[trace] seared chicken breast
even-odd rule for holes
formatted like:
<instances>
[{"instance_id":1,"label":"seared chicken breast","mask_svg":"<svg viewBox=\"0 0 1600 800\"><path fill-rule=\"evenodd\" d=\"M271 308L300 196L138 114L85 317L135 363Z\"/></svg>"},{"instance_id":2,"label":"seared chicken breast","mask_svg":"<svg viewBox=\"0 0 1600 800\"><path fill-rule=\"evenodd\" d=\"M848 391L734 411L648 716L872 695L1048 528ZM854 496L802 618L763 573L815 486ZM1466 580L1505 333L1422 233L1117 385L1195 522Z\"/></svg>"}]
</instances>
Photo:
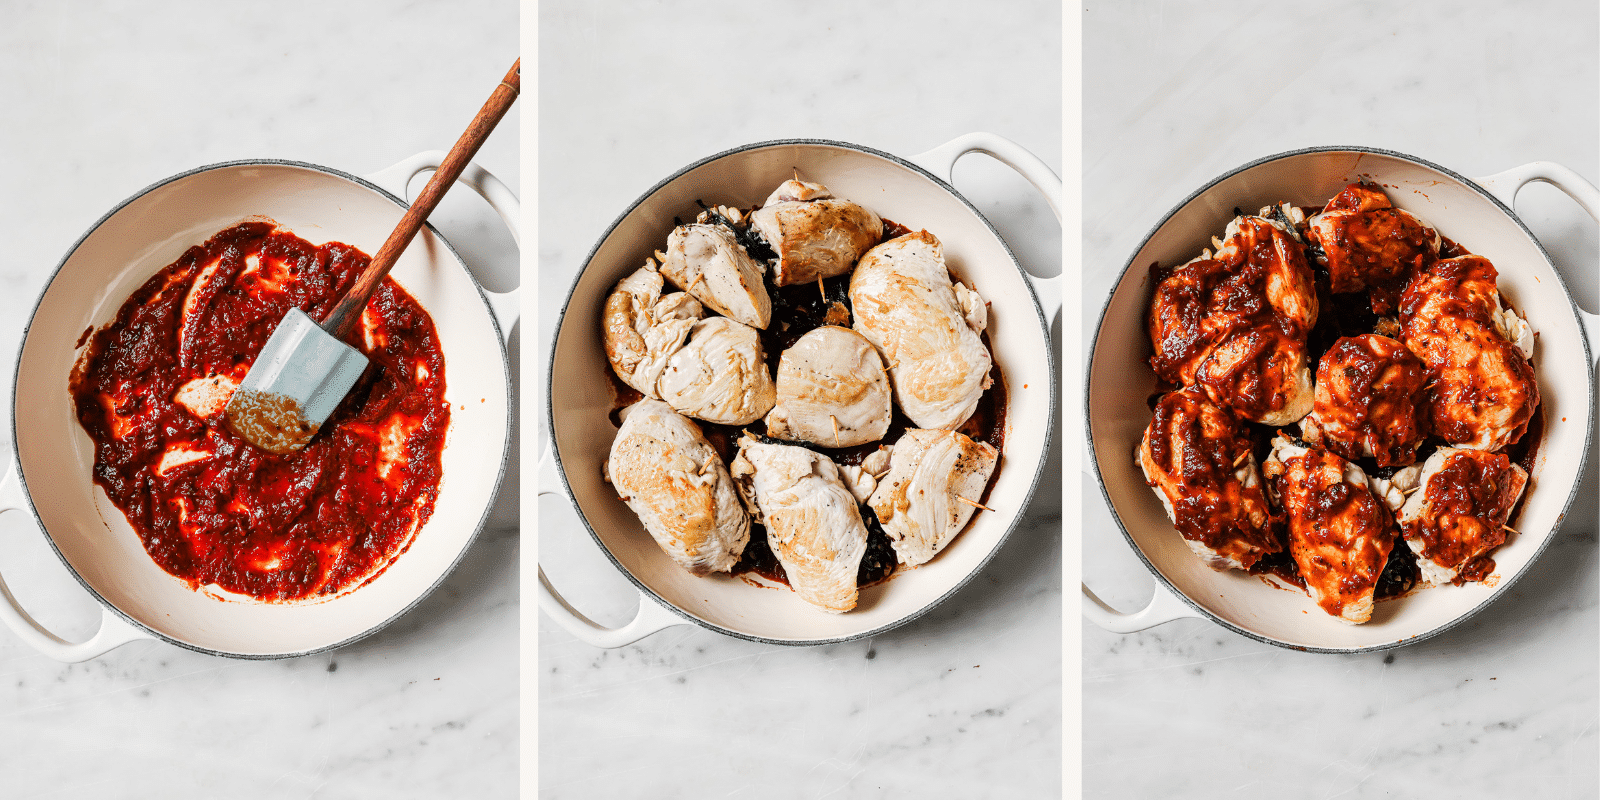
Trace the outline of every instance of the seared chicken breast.
<instances>
[{"instance_id":1,"label":"seared chicken breast","mask_svg":"<svg viewBox=\"0 0 1600 800\"><path fill-rule=\"evenodd\" d=\"M744 425L755 421L771 410L776 400L776 391L765 360L765 354L757 330L725 317L712 317L695 322L685 345L671 355L657 382L660 397L680 413L710 422L728 425Z\"/></svg>"},{"instance_id":2,"label":"seared chicken breast","mask_svg":"<svg viewBox=\"0 0 1600 800\"><path fill-rule=\"evenodd\" d=\"M1264 555L1282 552L1248 435L1242 424L1227 407L1216 404L1199 388L1191 388L1162 395L1136 454L1148 484L1156 491L1179 533L1193 551L1215 569L1249 569Z\"/></svg>"},{"instance_id":3,"label":"seared chicken breast","mask_svg":"<svg viewBox=\"0 0 1600 800\"><path fill-rule=\"evenodd\" d=\"M1472 255L1440 260L1415 274L1402 296L1400 306L1401 341L1427 365L1432 383L1428 398L1431 433L1459 448L1495 451L1514 443L1523 435L1540 401L1534 370L1528 360L1533 338L1525 322L1502 307L1496 285L1497 271L1487 258Z\"/></svg>"},{"instance_id":4,"label":"seared chicken breast","mask_svg":"<svg viewBox=\"0 0 1600 800\"><path fill-rule=\"evenodd\" d=\"M855 498L841 480L837 467L829 458L799 446L763 443L749 435L743 438L730 468L753 515L765 525L769 544L797 595L813 606L832 613L843 613L855 607L858 598L857 573L867 546L867 532Z\"/></svg>"},{"instance_id":5,"label":"seared chicken breast","mask_svg":"<svg viewBox=\"0 0 1600 800\"><path fill-rule=\"evenodd\" d=\"M1429 375L1425 366L1402 342L1372 333L1338 339L1322 358L1316 372L1315 401L1312 413L1300 421L1305 441L1331 451L1347 459L1374 457L1379 466L1406 466L1416 461L1416 452L1426 436L1428 418L1425 385Z\"/></svg>"},{"instance_id":6,"label":"seared chicken breast","mask_svg":"<svg viewBox=\"0 0 1600 800\"><path fill-rule=\"evenodd\" d=\"M656 381L670 357L682 346L695 323L703 314L701 304L688 294L679 292L663 295L664 282L653 260L647 260L646 265L618 283L606 300L602 319L605 349L612 368L625 383L650 398L657 398Z\"/></svg>"},{"instance_id":7,"label":"seared chicken breast","mask_svg":"<svg viewBox=\"0 0 1600 800\"><path fill-rule=\"evenodd\" d=\"M1289 551L1312 599L1324 611L1346 623L1359 624L1371 619L1376 588L1397 536L1393 514L1369 486L1363 469L1331 452L1298 447L1282 436L1274 439L1274 451L1262 469L1286 517Z\"/></svg>"},{"instance_id":8,"label":"seared chicken breast","mask_svg":"<svg viewBox=\"0 0 1600 800\"><path fill-rule=\"evenodd\" d=\"M1201 386L1213 401L1227 406L1246 419L1271 425L1287 425L1305 416L1313 408L1313 383L1306 342L1318 312L1313 276L1292 226L1261 216L1240 216L1229 223L1223 239L1215 240L1216 249L1161 275L1150 307L1149 330L1155 354L1149 363L1160 377L1179 386Z\"/></svg>"},{"instance_id":9,"label":"seared chicken breast","mask_svg":"<svg viewBox=\"0 0 1600 800\"><path fill-rule=\"evenodd\" d=\"M1315 246L1316 257L1329 271L1332 293L1349 293L1370 289L1372 310L1379 315L1391 314L1399 293L1414 272L1425 267L1438 257L1442 241L1439 233L1411 213L1393 207L1385 193L1374 184L1356 183L1348 186L1319 213L1310 218L1306 236Z\"/></svg>"},{"instance_id":10,"label":"seared chicken breast","mask_svg":"<svg viewBox=\"0 0 1600 800\"><path fill-rule=\"evenodd\" d=\"M854 318L853 328L873 344L887 363L895 401L918 428L956 429L971 416L983 392L990 386L991 355L979 336L983 327L974 328L975 321L984 320L974 308L983 304L970 289L953 287L939 241L924 230L882 243L864 254L852 275L849 292Z\"/></svg>"},{"instance_id":11,"label":"seared chicken breast","mask_svg":"<svg viewBox=\"0 0 1600 800\"><path fill-rule=\"evenodd\" d=\"M624 410L624 421L611 446L605 472L621 498L642 521L647 532L670 558L697 576L731 569L738 561L749 538L749 518L726 467L696 425L660 401L645 399Z\"/></svg>"},{"instance_id":12,"label":"seared chicken breast","mask_svg":"<svg viewBox=\"0 0 1600 800\"><path fill-rule=\"evenodd\" d=\"M677 227L669 237L666 251L661 255L660 271L668 280L720 314L757 329L765 329L771 321L771 301L764 284L764 266L750 257L731 228L717 223L696 223Z\"/></svg>"},{"instance_id":13,"label":"seared chicken breast","mask_svg":"<svg viewBox=\"0 0 1600 800\"><path fill-rule=\"evenodd\" d=\"M848 328L825 326L808 331L781 355L776 378L776 402L766 419L767 434L773 438L809 442L826 447L851 447L884 438L892 415L890 382L878 352L863 336Z\"/></svg>"},{"instance_id":14,"label":"seared chicken breast","mask_svg":"<svg viewBox=\"0 0 1600 800\"><path fill-rule=\"evenodd\" d=\"M962 530L972 515L1000 456L995 448L954 431L909 429L897 440L889 457L889 472L879 483L868 501L897 554L900 563L911 567L928 562Z\"/></svg>"},{"instance_id":15,"label":"seared chicken breast","mask_svg":"<svg viewBox=\"0 0 1600 800\"><path fill-rule=\"evenodd\" d=\"M762 207L750 213L751 226L770 245L777 256L773 277L775 287L809 282L848 273L863 253L882 239L883 223L873 211L853 202L836 198L823 185L791 180L780 186Z\"/></svg>"},{"instance_id":16,"label":"seared chicken breast","mask_svg":"<svg viewBox=\"0 0 1600 800\"><path fill-rule=\"evenodd\" d=\"M1422 466L1419 489L1408 497L1398 518L1407 544L1416 555L1423 578L1434 585L1461 579L1477 580L1493 572L1493 562L1486 556L1506 540L1506 523L1527 482L1526 472L1504 455L1473 450L1447 447L1438 449Z\"/></svg>"}]
</instances>

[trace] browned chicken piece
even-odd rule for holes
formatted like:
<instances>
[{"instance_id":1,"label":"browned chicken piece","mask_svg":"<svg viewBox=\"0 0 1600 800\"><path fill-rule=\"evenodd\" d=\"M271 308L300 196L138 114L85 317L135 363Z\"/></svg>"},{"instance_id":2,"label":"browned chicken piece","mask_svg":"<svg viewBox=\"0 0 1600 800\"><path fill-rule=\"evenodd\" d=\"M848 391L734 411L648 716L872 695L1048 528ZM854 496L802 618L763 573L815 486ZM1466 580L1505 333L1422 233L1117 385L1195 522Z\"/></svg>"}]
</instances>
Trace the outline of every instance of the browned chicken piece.
<instances>
[{"instance_id":1,"label":"browned chicken piece","mask_svg":"<svg viewBox=\"0 0 1600 800\"><path fill-rule=\"evenodd\" d=\"M771 320L771 300L764 281L765 264L752 259L739 241L735 229L723 224L703 221L677 227L669 236L666 251L657 254L661 276L719 314L756 329L766 329ZM702 212L701 219L709 219L709 215Z\"/></svg>"},{"instance_id":2,"label":"browned chicken piece","mask_svg":"<svg viewBox=\"0 0 1600 800\"><path fill-rule=\"evenodd\" d=\"M1397 532L1393 514L1368 486L1367 476L1361 468L1333 453L1296 446L1282 436L1274 440L1274 451L1262 469L1286 516L1289 551L1311 598L1321 608L1344 623L1357 624L1369 621L1373 612L1376 587L1395 542Z\"/></svg>"},{"instance_id":3,"label":"browned chicken piece","mask_svg":"<svg viewBox=\"0 0 1600 800\"><path fill-rule=\"evenodd\" d=\"M784 182L750 217L751 225L773 249L777 256L772 279L775 286L810 283L849 272L863 253L881 241L884 224L875 213L861 205L834 197L823 185L792 180Z\"/></svg>"},{"instance_id":4,"label":"browned chicken piece","mask_svg":"<svg viewBox=\"0 0 1600 800\"><path fill-rule=\"evenodd\" d=\"M928 562L960 533L972 515L998 460L1000 451L988 443L976 442L957 431L909 429L896 442L890 455L890 470L868 500L902 565L915 566Z\"/></svg>"},{"instance_id":5,"label":"browned chicken piece","mask_svg":"<svg viewBox=\"0 0 1600 800\"><path fill-rule=\"evenodd\" d=\"M609 362L620 379L647 397L659 398L656 383L671 356L681 348L695 324L703 315L702 305L686 292L663 294L664 282L653 259L647 259L645 266L619 282L607 298L602 318L605 349Z\"/></svg>"},{"instance_id":6,"label":"browned chicken piece","mask_svg":"<svg viewBox=\"0 0 1600 800\"><path fill-rule=\"evenodd\" d=\"M1414 215L1393 207L1385 193L1375 185L1356 183L1348 186L1319 213L1310 219L1306 236L1319 248L1318 259L1329 271L1332 293L1349 293L1368 290L1374 313L1381 315L1391 314L1399 294L1414 271L1424 268L1438 257L1442 240L1437 232Z\"/></svg>"},{"instance_id":7,"label":"browned chicken piece","mask_svg":"<svg viewBox=\"0 0 1600 800\"><path fill-rule=\"evenodd\" d=\"M889 372L894 403L920 428L955 430L972 416L983 394L991 385L992 355L980 336L988 322L983 299L962 284L952 282L939 240L925 230L883 242L864 254L850 278L849 295L853 312L853 329L877 348Z\"/></svg>"},{"instance_id":8,"label":"browned chicken piece","mask_svg":"<svg viewBox=\"0 0 1600 800\"><path fill-rule=\"evenodd\" d=\"M1407 499L1398 518L1408 545L1415 554L1424 580L1437 585L1457 580L1481 580L1494 571L1494 563L1487 555L1506 540L1506 523L1528 480L1525 471L1502 454L1454 448L1440 448L1423 464L1419 489Z\"/></svg>"},{"instance_id":9,"label":"browned chicken piece","mask_svg":"<svg viewBox=\"0 0 1600 800\"><path fill-rule=\"evenodd\" d=\"M892 418L891 384L879 353L867 339L847 327L823 326L805 333L780 357L776 380L776 402L766 418L767 435L777 439L809 442L828 447L852 447L884 438Z\"/></svg>"},{"instance_id":10,"label":"browned chicken piece","mask_svg":"<svg viewBox=\"0 0 1600 800\"><path fill-rule=\"evenodd\" d=\"M1183 386L1201 385L1213 401L1228 406L1244 418L1271 425L1286 425L1298 420L1311 410L1313 399L1312 373L1305 343L1316 320L1318 310L1312 272L1292 231L1264 217L1242 216L1230 222L1223 240L1216 241L1217 249L1165 273L1156 287L1149 319L1149 331L1155 352L1150 365L1165 380Z\"/></svg>"},{"instance_id":11,"label":"browned chicken piece","mask_svg":"<svg viewBox=\"0 0 1600 800\"><path fill-rule=\"evenodd\" d=\"M726 466L697 425L658 400L644 399L625 410L623 423L613 442L603 470L621 499L638 515L648 533L672 560L699 577L735 567L749 539L749 518Z\"/></svg>"},{"instance_id":12,"label":"browned chicken piece","mask_svg":"<svg viewBox=\"0 0 1600 800\"><path fill-rule=\"evenodd\" d=\"M1459 448L1496 451L1516 442L1523 435L1540 401L1534 370L1517 341L1532 342L1525 322L1500 306L1494 266L1484 257L1470 255L1438 261L1413 276L1400 302L1401 341L1427 365L1432 383L1428 398L1431 433Z\"/></svg>"},{"instance_id":13,"label":"browned chicken piece","mask_svg":"<svg viewBox=\"0 0 1600 800\"><path fill-rule=\"evenodd\" d=\"M687 342L671 355L657 381L658 396L680 413L715 424L742 426L761 418L774 406L777 396L758 331L729 318L710 317L694 322Z\"/></svg>"},{"instance_id":14,"label":"browned chicken piece","mask_svg":"<svg viewBox=\"0 0 1600 800\"><path fill-rule=\"evenodd\" d=\"M769 547L784 569L790 585L801 598L824 611L837 614L852 610L858 602L857 575L867 548L868 533L856 499L842 481L837 465L827 456L799 446L765 443L746 433L729 468L754 519L765 525Z\"/></svg>"},{"instance_id":15,"label":"browned chicken piece","mask_svg":"<svg viewBox=\"0 0 1600 800\"><path fill-rule=\"evenodd\" d=\"M1415 462L1417 449L1426 437L1427 414L1425 384L1428 378L1426 366L1399 341L1372 333L1339 339L1323 356L1317 368L1314 411L1300 422L1305 441L1352 460L1363 457L1374 457L1379 466L1405 466Z\"/></svg>"},{"instance_id":16,"label":"browned chicken piece","mask_svg":"<svg viewBox=\"0 0 1600 800\"><path fill-rule=\"evenodd\" d=\"M1191 388L1162 395L1156 406L1154 417L1143 437L1136 457L1150 486L1154 489L1187 545L1214 569L1249 569L1263 556L1281 551L1248 434L1238 419L1226 408L1211 402L1204 392Z\"/></svg>"}]
</instances>

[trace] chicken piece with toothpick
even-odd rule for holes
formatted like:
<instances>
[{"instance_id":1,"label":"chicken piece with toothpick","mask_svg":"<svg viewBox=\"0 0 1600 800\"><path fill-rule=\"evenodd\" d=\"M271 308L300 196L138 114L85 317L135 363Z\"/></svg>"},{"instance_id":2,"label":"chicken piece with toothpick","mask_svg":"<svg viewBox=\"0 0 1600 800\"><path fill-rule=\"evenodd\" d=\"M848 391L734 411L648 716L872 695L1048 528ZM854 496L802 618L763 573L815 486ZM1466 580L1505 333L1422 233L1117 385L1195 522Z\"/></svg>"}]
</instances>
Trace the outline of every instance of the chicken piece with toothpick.
<instances>
[{"instance_id":1,"label":"chicken piece with toothpick","mask_svg":"<svg viewBox=\"0 0 1600 800\"><path fill-rule=\"evenodd\" d=\"M1338 339L1322 358L1316 372L1315 401L1312 413L1300 421L1305 442L1330 450L1347 459L1374 457L1379 467L1410 465L1415 462L1418 447L1425 441L1427 428L1426 383L1429 377L1425 365L1400 342L1374 333Z\"/></svg>"},{"instance_id":2,"label":"chicken piece with toothpick","mask_svg":"<svg viewBox=\"0 0 1600 800\"><path fill-rule=\"evenodd\" d=\"M915 567L932 559L962 530L977 508L985 508L979 502L999 457L997 449L955 431L908 429L896 442L889 456L889 470L868 500L902 564Z\"/></svg>"},{"instance_id":3,"label":"chicken piece with toothpick","mask_svg":"<svg viewBox=\"0 0 1600 800\"><path fill-rule=\"evenodd\" d=\"M796 180L785 181L758 209L750 213L750 226L768 243L777 256L772 281L775 286L809 283L848 272L862 255L882 239L883 222L875 213L861 205L835 197L822 185Z\"/></svg>"},{"instance_id":4,"label":"chicken piece with toothpick","mask_svg":"<svg viewBox=\"0 0 1600 800\"><path fill-rule=\"evenodd\" d=\"M772 304L764 282L765 266L752 258L739 240L735 229L712 219L710 214L702 213L702 221L677 227L669 236L666 251L657 254L662 275L717 313L757 329L766 329L771 322Z\"/></svg>"},{"instance_id":5,"label":"chicken piece with toothpick","mask_svg":"<svg viewBox=\"0 0 1600 800\"><path fill-rule=\"evenodd\" d=\"M1432 263L1439 255L1442 240L1438 232L1409 212L1394 207L1383 190L1373 184L1355 183L1348 186L1308 222L1307 236L1316 247L1313 251L1319 262L1329 270L1331 290L1334 294L1368 291L1373 313L1383 316L1391 314L1398 297L1412 274Z\"/></svg>"},{"instance_id":6,"label":"chicken piece with toothpick","mask_svg":"<svg viewBox=\"0 0 1600 800\"><path fill-rule=\"evenodd\" d=\"M1306 340L1319 314L1314 280L1288 210L1262 209L1267 216L1238 216L1229 223L1222 239L1214 239L1215 252L1203 251L1199 257L1159 274L1147 324L1155 352L1149 363L1161 378L1179 386L1201 386L1214 403L1227 406L1245 419L1279 427L1303 418L1313 406L1313 381Z\"/></svg>"},{"instance_id":7,"label":"chicken piece with toothpick","mask_svg":"<svg viewBox=\"0 0 1600 800\"><path fill-rule=\"evenodd\" d=\"M1437 585L1461 579L1479 580L1493 572L1493 562L1487 556L1506 539L1508 519L1527 482L1527 473L1505 455L1443 446L1424 462L1420 477L1420 488L1408 497L1398 517L1407 544L1416 555L1423 579Z\"/></svg>"},{"instance_id":8,"label":"chicken piece with toothpick","mask_svg":"<svg viewBox=\"0 0 1600 800\"><path fill-rule=\"evenodd\" d=\"M711 317L694 323L687 342L671 355L656 384L660 398L681 413L709 422L727 425L745 425L763 417L774 405L776 394L758 332L753 328L724 317Z\"/></svg>"},{"instance_id":9,"label":"chicken piece with toothpick","mask_svg":"<svg viewBox=\"0 0 1600 800\"><path fill-rule=\"evenodd\" d=\"M952 282L939 240L925 230L886 241L864 254L852 275L849 290L855 330L873 344L887 363L895 402L919 428L955 430L973 414L984 391L991 385L991 354L979 336L988 323L984 301L964 285Z\"/></svg>"},{"instance_id":10,"label":"chicken piece with toothpick","mask_svg":"<svg viewBox=\"0 0 1600 800\"><path fill-rule=\"evenodd\" d=\"M1135 456L1148 482L1162 502L1182 539L1213 569L1249 569L1264 556L1282 551L1247 430L1228 408L1216 404L1198 387L1168 393L1160 398Z\"/></svg>"},{"instance_id":11,"label":"chicken piece with toothpick","mask_svg":"<svg viewBox=\"0 0 1600 800\"><path fill-rule=\"evenodd\" d=\"M865 338L846 327L824 326L809 331L783 352L778 366L776 382L777 401L765 420L769 437L791 441L803 441L830 448L851 447L882 439L888 430L892 414L890 383L879 354Z\"/></svg>"},{"instance_id":12,"label":"chicken piece with toothpick","mask_svg":"<svg viewBox=\"0 0 1600 800\"><path fill-rule=\"evenodd\" d=\"M1299 447L1281 435L1273 441L1274 450L1262 469L1268 484L1286 516L1289 551L1310 596L1321 609L1345 623L1358 624L1371 620L1377 584L1396 541L1396 527L1390 510L1368 484L1366 473L1358 466L1331 452Z\"/></svg>"},{"instance_id":13,"label":"chicken piece with toothpick","mask_svg":"<svg viewBox=\"0 0 1600 800\"><path fill-rule=\"evenodd\" d=\"M858 600L857 573L867 547L867 532L856 500L841 479L837 466L827 457L800 446L765 443L748 434L739 442L739 450L729 468L754 519L765 525L768 544L782 566L792 588L803 600L824 611L841 614L854 608Z\"/></svg>"}]
</instances>

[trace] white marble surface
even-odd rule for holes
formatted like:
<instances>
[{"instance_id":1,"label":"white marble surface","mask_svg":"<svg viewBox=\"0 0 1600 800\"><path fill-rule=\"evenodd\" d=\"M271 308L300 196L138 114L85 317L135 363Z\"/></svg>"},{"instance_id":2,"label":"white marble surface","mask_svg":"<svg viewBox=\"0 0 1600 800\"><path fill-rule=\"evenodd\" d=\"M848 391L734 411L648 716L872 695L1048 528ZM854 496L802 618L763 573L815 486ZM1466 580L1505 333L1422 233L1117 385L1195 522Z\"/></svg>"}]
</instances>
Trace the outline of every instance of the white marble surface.
<instances>
[{"instance_id":1,"label":"white marble surface","mask_svg":"<svg viewBox=\"0 0 1600 800\"><path fill-rule=\"evenodd\" d=\"M1258 643L1201 620L1182 620L1135 635L1108 634L1085 623L1082 637L1084 797L1594 797L1600 789L1597 749L1596 473L1593 453L1580 493L1549 550L1508 595L1462 627L1417 645L1363 656L1306 655ZM1314 144L1365 144L1415 154L1468 175L1488 175L1531 160L1557 160L1593 181L1600 176L1600 128L1596 6L1582 1L1531 5L1486 3L1251 5L1094 2L1085 5L1085 164L1084 347L1106 292L1146 231L1188 193L1219 174L1259 156ZM1544 243L1583 306L1596 310L1596 225L1556 190L1536 184L1522 194L1516 209ZM1141 605L1150 595L1152 579L1128 548L1090 475L1083 475L1084 572L1097 594L1123 609Z\"/></svg>"},{"instance_id":2,"label":"white marble surface","mask_svg":"<svg viewBox=\"0 0 1600 800\"><path fill-rule=\"evenodd\" d=\"M412 3L401 9L382 2L9 4L0 27L0 149L8 154L0 210L7 251L0 263L0 385L7 386L23 323L57 262L84 231L110 208L154 181L196 166L233 159L267 157L310 161L363 175L419 151L449 148L516 56L518 8L514 1ZM518 785L518 514L514 488L497 502L493 520L449 579L408 615L363 642L329 653L285 661L249 662L210 657L156 642L136 642L88 663L70 666L47 660L0 628L0 794L8 798L129 797L510 797ZM0 572L28 609L69 638L84 638L99 619L94 606L23 513L0 517ZM502 291L517 284L517 251L495 215L469 191L448 198L434 219L487 284ZM518 117L511 114L477 159L515 189L519 178Z\"/></svg>"},{"instance_id":3,"label":"white marble surface","mask_svg":"<svg viewBox=\"0 0 1600 800\"><path fill-rule=\"evenodd\" d=\"M973 582L928 616L882 637L800 650L753 643L679 626L614 651L582 645L541 614L538 657L540 797L550 798L855 797L1051 797L1061 790L1059 447L1047 480L1007 546ZM1002 18L965 3L717 3L604 5L546 0L540 4L540 359L545 358L556 313L588 250L613 219L646 189L688 163L732 146L771 138L816 137L849 140L905 156L920 153L972 129L1010 136L1060 171L1060 6L1049 1L1009 4ZM564 500L550 496L540 501L540 563L579 608L611 626L630 618L638 596L604 557ZM1005 169L974 156L958 166L955 182L1001 230L1026 265L1053 275L1060 241L1058 224L1028 186Z\"/></svg>"}]
</instances>

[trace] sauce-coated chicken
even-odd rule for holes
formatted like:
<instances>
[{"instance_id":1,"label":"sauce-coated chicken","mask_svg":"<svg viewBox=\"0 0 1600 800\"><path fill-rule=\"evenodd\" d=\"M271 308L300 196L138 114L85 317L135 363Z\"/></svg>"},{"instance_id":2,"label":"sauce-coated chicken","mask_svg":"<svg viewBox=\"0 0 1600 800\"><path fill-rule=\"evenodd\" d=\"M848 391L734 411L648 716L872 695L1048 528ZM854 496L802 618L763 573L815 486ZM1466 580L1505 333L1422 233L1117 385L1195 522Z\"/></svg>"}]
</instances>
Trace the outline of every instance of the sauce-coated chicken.
<instances>
[{"instance_id":1,"label":"sauce-coated chicken","mask_svg":"<svg viewBox=\"0 0 1600 800\"><path fill-rule=\"evenodd\" d=\"M1317 318L1318 307L1311 269L1305 261L1302 245L1287 226L1264 217L1242 216L1231 221L1214 255L1208 252L1167 272L1159 281L1151 304L1149 331L1155 352L1149 363L1160 377L1179 386L1201 386L1215 403L1227 405L1244 418L1271 425L1285 425L1303 418L1313 407L1312 377L1306 339Z\"/></svg>"},{"instance_id":2,"label":"sauce-coated chicken","mask_svg":"<svg viewBox=\"0 0 1600 800\"><path fill-rule=\"evenodd\" d=\"M834 197L823 185L791 180L784 183L766 200L765 204L750 214L751 225L777 254L772 283L777 286L807 283L847 273L866 251L882 239L883 221L871 210L852 202Z\"/></svg>"},{"instance_id":3,"label":"sauce-coated chicken","mask_svg":"<svg viewBox=\"0 0 1600 800\"><path fill-rule=\"evenodd\" d=\"M1370 289L1371 309L1378 315L1391 315L1398 294L1415 271L1424 268L1438 257L1442 240L1437 231L1409 212L1393 207L1385 192L1372 184L1356 183L1348 186L1319 213L1309 220L1307 236L1318 248L1317 258L1329 271L1332 293L1349 293Z\"/></svg>"},{"instance_id":4,"label":"sauce-coated chicken","mask_svg":"<svg viewBox=\"0 0 1600 800\"><path fill-rule=\"evenodd\" d=\"M867 546L867 533L855 498L841 480L836 464L825 456L799 446L763 443L748 434L742 441L730 468L753 515L766 526L768 542L796 593L808 603L831 613L843 613L855 607L858 598L857 573Z\"/></svg>"},{"instance_id":5,"label":"sauce-coated chicken","mask_svg":"<svg viewBox=\"0 0 1600 800\"><path fill-rule=\"evenodd\" d=\"M1314 410L1301 423L1305 440L1348 459L1374 457L1379 466L1404 466L1415 462L1417 449L1426 437L1427 414L1425 384L1429 376L1423 363L1398 340L1374 334L1341 338L1321 357L1316 374Z\"/></svg>"},{"instance_id":6,"label":"sauce-coated chicken","mask_svg":"<svg viewBox=\"0 0 1600 800\"><path fill-rule=\"evenodd\" d=\"M781 355L776 380L777 402L766 418L767 435L779 439L810 442L826 447L851 447L882 439L888 430L892 414L890 382L878 352L863 336L848 328L825 326L808 331Z\"/></svg>"},{"instance_id":7,"label":"sauce-coated chicken","mask_svg":"<svg viewBox=\"0 0 1600 800\"><path fill-rule=\"evenodd\" d=\"M1506 540L1506 523L1528 480L1525 471L1502 454L1447 447L1439 449L1423 463L1419 489L1408 498L1398 518L1408 545L1415 554L1423 578L1434 585L1458 579L1480 579L1493 571L1493 561L1480 561Z\"/></svg>"},{"instance_id":8,"label":"sauce-coated chicken","mask_svg":"<svg viewBox=\"0 0 1600 800\"><path fill-rule=\"evenodd\" d=\"M738 561L749 538L749 519L726 467L696 425L660 401L644 399L625 410L623 423L612 443L605 472L621 498L642 521L647 532L672 559L697 576L731 569Z\"/></svg>"},{"instance_id":9,"label":"sauce-coated chicken","mask_svg":"<svg viewBox=\"0 0 1600 800\"><path fill-rule=\"evenodd\" d=\"M955 430L972 415L984 390L990 386L991 355L979 336L986 318L980 311L983 302L970 290L952 285L939 241L925 230L896 238L868 250L852 275L849 292L854 318L853 328L875 346L887 363L895 401L918 428Z\"/></svg>"},{"instance_id":10,"label":"sauce-coated chicken","mask_svg":"<svg viewBox=\"0 0 1600 800\"><path fill-rule=\"evenodd\" d=\"M903 565L915 566L928 562L961 531L971 517L1000 456L994 446L973 440L956 431L909 429L896 442L889 457L889 471L868 500Z\"/></svg>"},{"instance_id":11,"label":"sauce-coated chicken","mask_svg":"<svg viewBox=\"0 0 1600 800\"><path fill-rule=\"evenodd\" d=\"M1262 469L1285 514L1290 554L1311 598L1324 611L1348 624L1366 623L1372 616L1376 588L1397 536L1393 514L1369 486L1363 469L1333 453L1295 446L1282 436L1274 440L1274 451Z\"/></svg>"},{"instance_id":12,"label":"sauce-coated chicken","mask_svg":"<svg viewBox=\"0 0 1600 800\"><path fill-rule=\"evenodd\" d=\"M1495 451L1514 443L1524 434L1539 403L1538 383L1525 353L1531 350L1531 336L1524 321L1501 307L1494 266L1485 258L1471 255L1437 261L1413 277L1400 300L1401 341L1427 365L1432 383L1428 399L1431 433L1456 447ZM1518 340L1527 344L1527 349L1519 348Z\"/></svg>"},{"instance_id":13,"label":"sauce-coated chicken","mask_svg":"<svg viewBox=\"0 0 1600 800\"><path fill-rule=\"evenodd\" d=\"M1149 485L1154 489L1187 545L1215 569L1249 569L1264 555L1282 551L1273 528L1274 522L1263 488L1248 433L1241 422L1226 408L1215 404L1199 389L1191 388L1162 395L1138 449L1137 458Z\"/></svg>"}]
</instances>

